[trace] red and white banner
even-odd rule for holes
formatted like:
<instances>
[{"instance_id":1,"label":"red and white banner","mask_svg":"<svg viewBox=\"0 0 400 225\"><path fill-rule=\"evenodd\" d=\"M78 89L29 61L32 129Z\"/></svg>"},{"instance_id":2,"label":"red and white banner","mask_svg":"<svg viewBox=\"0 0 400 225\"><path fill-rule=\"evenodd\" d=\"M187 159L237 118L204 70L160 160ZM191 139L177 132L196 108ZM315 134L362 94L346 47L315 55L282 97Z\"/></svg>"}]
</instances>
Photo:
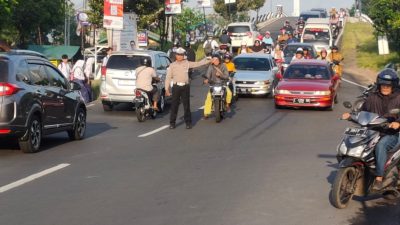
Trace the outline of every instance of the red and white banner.
<instances>
[{"instance_id":1,"label":"red and white banner","mask_svg":"<svg viewBox=\"0 0 400 225\"><path fill-rule=\"evenodd\" d=\"M182 10L181 5L181 0L165 0L165 14L180 14Z\"/></svg>"},{"instance_id":2,"label":"red and white banner","mask_svg":"<svg viewBox=\"0 0 400 225\"><path fill-rule=\"evenodd\" d=\"M138 36L138 46L140 47L144 47L148 46L148 35L146 31L141 31L143 32L139 32L137 36Z\"/></svg>"},{"instance_id":3,"label":"red and white banner","mask_svg":"<svg viewBox=\"0 0 400 225\"><path fill-rule=\"evenodd\" d=\"M123 0L104 0L104 12L103 27L109 29L123 30Z\"/></svg>"}]
</instances>

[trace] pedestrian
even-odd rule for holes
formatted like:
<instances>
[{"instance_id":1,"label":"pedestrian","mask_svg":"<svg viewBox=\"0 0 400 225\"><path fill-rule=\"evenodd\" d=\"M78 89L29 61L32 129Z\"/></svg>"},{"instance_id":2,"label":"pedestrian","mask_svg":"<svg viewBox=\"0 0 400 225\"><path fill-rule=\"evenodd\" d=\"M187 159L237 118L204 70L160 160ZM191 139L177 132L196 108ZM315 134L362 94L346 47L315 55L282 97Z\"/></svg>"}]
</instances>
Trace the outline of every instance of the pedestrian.
<instances>
[{"instance_id":1,"label":"pedestrian","mask_svg":"<svg viewBox=\"0 0 400 225\"><path fill-rule=\"evenodd\" d=\"M165 84L165 91L166 96L171 96L171 89L170 85L172 81L172 98L170 118L170 129L175 129L176 125L176 119L180 102L182 102L184 109L184 118L186 125L186 129L192 129L192 121L190 107L190 95L189 70L191 68L199 67L209 63L209 61L205 59L201 61L197 62L191 62L185 59L184 60L185 50L182 48L178 48L175 55L176 59L168 68L167 73Z\"/></svg>"},{"instance_id":2,"label":"pedestrian","mask_svg":"<svg viewBox=\"0 0 400 225\"><path fill-rule=\"evenodd\" d=\"M61 58L62 60L60 64L59 63L58 68L67 80L70 80L71 68L71 66L68 61L68 56L69 55L63 54Z\"/></svg>"},{"instance_id":3,"label":"pedestrian","mask_svg":"<svg viewBox=\"0 0 400 225\"><path fill-rule=\"evenodd\" d=\"M192 48L190 42L186 42L185 44L185 48L187 59L188 61L195 62L196 60L196 54Z\"/></svg>"},{"instance_id":4,"label":"pedestrian","mask_svg":"<svg viewBox=\"0 0 400 225\"><path fill-rule=\"evenodd\" d=\"M211 55L218 50L219 46L219 45L216 40L215 41L212 35L211 35L209 36L208 36L207 40L203 43L203 47L205 55L207 56Z\"/></svg>"},{"instance_id":5,"label":"pedestrian","mask_svg":"<svg viewBox=\"0 0 400 225\"><path fill-rule=\"evenodd\" d=\"M107 54L103 59L103 61L102 66L105 67L108 61L108 60L112 53L112 48L110 47L108 48L106 48L106 52Z\"/></svg>"},{"instance_id":6,"label":"pedestrian","mask_svg":"<svg viewBox=\"0 0 400 225\"><path fill-rule=\"evenodd\" d=\"M90 99L91 94L91 90L88 84L89 79L85 76L84 69L84 64L85 64L84 60L78 60L72 69L72 74L70 78L75 82L79 84L81 88L80 91L81 95L84 100L85 104L86 103L90 102L91 98Z\"/></svg>"}]
</instances>

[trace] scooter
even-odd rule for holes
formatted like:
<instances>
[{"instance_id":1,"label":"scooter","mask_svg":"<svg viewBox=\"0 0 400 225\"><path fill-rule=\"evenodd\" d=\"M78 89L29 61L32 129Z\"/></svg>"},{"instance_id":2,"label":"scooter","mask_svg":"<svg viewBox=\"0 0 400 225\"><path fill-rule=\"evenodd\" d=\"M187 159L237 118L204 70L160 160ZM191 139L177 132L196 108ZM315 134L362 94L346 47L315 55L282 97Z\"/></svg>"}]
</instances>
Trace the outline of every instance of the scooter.
<instances>
[{"instance_id":1,"label":"scooter","mask_svg":"<svg viewBox=\"0 0 400 225\"><path fill-rule=\"evenodd\" d=\"M153 109L152 104L152 102L147 93L147 92L141 89L136 89L135 92L135 97L134 102L136 110L136 115L139 122L143 122L148 118L152 118L152 119L156 118L157 114L157 111Z\"/></svg>"},{"instance_id":2,"label":"scooter","mask_svg":"<svg viewBox=\"0 0 400 225\"><path fill-rule=\"evenodd\" d=\"M351 120L359 126L346 128L343 139L337 148L337 159L339 163L339 168L332 186L330 196L333 206L342 209L347 207L354 195L359 196L365 196L379 194L383 194L384 198L389 199L393 199L400 196L400 182L399 178L400 162L400 150L398 146L388 152L388 159L385 165L385 170L383 180L383 189L375 192L372 188L376 177L375 172L376 165L375 158L375 148L382 136L380 132L388 128L388 120L374 113L364 111L360 111L360 105L352 106L351 102L344 102L345 108L352 108L351 115ZM389 112L392 114L399 114L400 109L394 109Z\"/></svg>"}]
</instances>

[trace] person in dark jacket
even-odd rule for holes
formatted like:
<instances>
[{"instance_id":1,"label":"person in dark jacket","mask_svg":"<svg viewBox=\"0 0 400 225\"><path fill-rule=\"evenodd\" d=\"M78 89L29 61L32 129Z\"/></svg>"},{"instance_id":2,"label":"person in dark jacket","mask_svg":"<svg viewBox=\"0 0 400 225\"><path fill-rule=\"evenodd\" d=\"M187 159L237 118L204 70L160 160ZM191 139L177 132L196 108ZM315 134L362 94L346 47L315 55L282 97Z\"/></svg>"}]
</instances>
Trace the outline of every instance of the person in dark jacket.
<instances>
[{"instance_id":1,"label":"person in dark jacket","mask_svg":"<svg viewBox=\"0 0 400 225\"><path fill-rule=\"evenodd\" d=\"M188 42L185 43L186 56L188 61L195 62L196 60L196 55L194 51L191 47L191 44Z\"/></svg>"},{"instance_id":2,"label":"person in dark jacket","mask_svg":"<svg viewBox=\"0 0 400 225\"><path fill-rule=\"evenodd\" d=\"M378 73L377 81L378 91L370 94L363 105L361 110L375 113L392 121L389 125L389 129L385 132L383 137L379 141L375 148L376 160L376 177L373 190L377 191L383 188L382 182L384 173L384 167L387 160L387 152L395 147L398 142L399 138L400 118L396 115L390 114L390 110L400 108L400 93L398 89L399 79L396 72L392 69L385 69ZM341 119L350 119L350 114L348 113L344 113Z\"/></svg>"}]
</instances>

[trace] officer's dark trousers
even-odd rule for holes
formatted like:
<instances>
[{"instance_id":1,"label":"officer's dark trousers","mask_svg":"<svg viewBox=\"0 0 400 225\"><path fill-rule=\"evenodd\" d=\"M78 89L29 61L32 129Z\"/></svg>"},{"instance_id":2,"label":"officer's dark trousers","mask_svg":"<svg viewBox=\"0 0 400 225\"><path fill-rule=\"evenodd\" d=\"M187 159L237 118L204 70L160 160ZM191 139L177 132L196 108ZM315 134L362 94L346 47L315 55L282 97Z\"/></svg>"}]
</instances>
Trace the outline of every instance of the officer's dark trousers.
<instances>
[{"instance_id":1,"label":"officer's dark trousers","mask_svg":"<svg viewBox=\"0 0 400 225\"><path fill-rule=\"evenodd\" d=\"M172 100L171 107L170 120L170 124L175 124L178 110L181 101L182 101L184 109L184 119L186 124L191 124L192 119L191 121L190 100L190 85L188 84L183 86L173 85L172 90Z\"/></svg>"}]
</instances>

